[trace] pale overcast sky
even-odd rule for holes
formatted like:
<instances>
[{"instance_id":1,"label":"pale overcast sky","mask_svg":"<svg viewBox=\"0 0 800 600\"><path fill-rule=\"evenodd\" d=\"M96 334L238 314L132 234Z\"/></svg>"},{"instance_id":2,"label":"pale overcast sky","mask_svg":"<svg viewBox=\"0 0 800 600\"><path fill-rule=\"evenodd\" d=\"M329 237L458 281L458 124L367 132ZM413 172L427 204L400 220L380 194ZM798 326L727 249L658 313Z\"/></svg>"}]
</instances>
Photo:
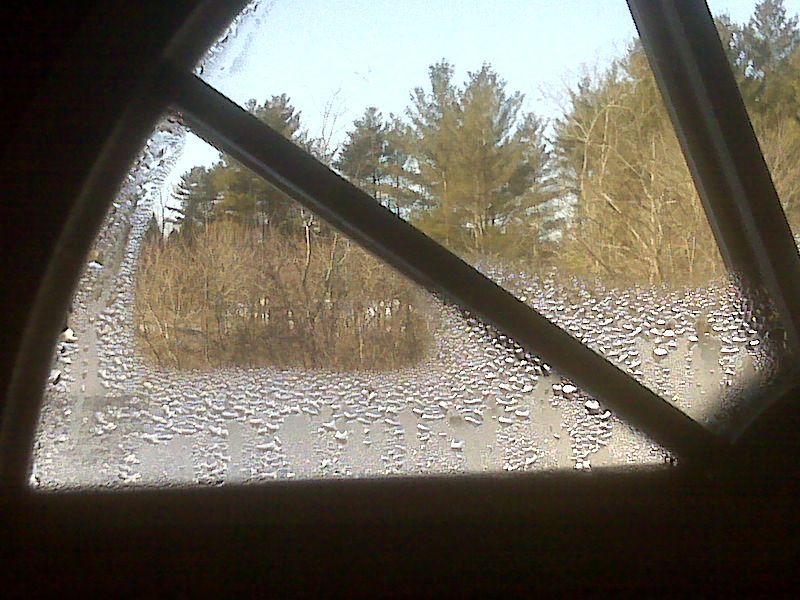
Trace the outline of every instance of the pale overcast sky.
<instances>
[{"instance_id":1,"label":"pale overcast sky","mask_svg":"<svg viewBox=\"0 0 800 600\"><path fill-rule=\"evenodd\" d=\"M274 94L287 93L302 114L302 124L313 137L320 134L327 104L337 116L333 139L340 143L351 124L369 106L376 106L385 114L403 114L413 87L427 85L427 67L445 57L456 66L456 82L461 83L468 73L488 61L507 82L507 90L525 93L525 108L549 119L558 115L559 100L584 70L601 69L613 58L620 55L637 33L624 0L477 0L452 1L418 0L264 0L252 17L244 21L226 49L206 71L203 78L240 104L253 97L260 103ZM218 157L215 151L190 134L171 181L195 164L208 164ZM710 0L712 13L728 13L735 22L748 21L757 0ZM800 13L800 0L785 0L789 15Z\"/></svg>"}]
</instances>

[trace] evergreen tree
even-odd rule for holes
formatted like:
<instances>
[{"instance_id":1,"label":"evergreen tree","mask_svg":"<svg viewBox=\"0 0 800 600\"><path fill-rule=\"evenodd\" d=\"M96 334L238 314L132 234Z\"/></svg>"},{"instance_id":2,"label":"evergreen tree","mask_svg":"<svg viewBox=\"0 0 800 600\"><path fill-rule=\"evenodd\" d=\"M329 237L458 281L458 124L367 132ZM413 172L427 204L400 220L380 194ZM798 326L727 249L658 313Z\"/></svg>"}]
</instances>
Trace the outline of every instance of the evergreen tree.
<instances>
[{"instance_id":1,"label":"evergreen tree","mask_svg":"<svg viewBox=\"0 0 800 600\"><path fill-rule=\"evenodd\" d=\"M185 221L184 228L187 234L195 226L223 216L262 227L275 227L286 229L300 226L302 222L301 208L287 195L228 156L224 156L221 161L209 168L195 167L183 177L176 195L182 202ZM245 104L249 111L280 134L301 146L306 146L306 135L301 129L300 114L292 105L287 95L274 96L259 106L254 99Z\"/></svg>"},{"instance_id":2,"label":"evergreen tree","mask_svg":"<svg viewBox=\"0 0 800 600\"><path fill-rule=\"evenodd\" d=\"M787 17L785 8L782 0L762 0L755 8L753 15L747 25L742 32L742 44L751 78L764 79L784 65L800 44L800 33L797 28L798 24L797 17Z\"/></svg>"},{"instance_id":3,"label":"evergreen tree","mask_svg":"<svg viewBox=\"0 0 800 600\"><path fill-rule=\"evenodd\" d=\"M348 139L345 141L341 153L333 165L348 179L372 195L380 202L382 186L387 176L385 168L387 147L386 130L381 113L374 107L368 107L365 112L363 117L353 122L354 129L348 133Z\"/></svg>"},{"instance_id":4,"label":"evergreen tree","mask_svg":"<svg viewBox=\"0 0 800 600\"><path fill-rule=\"evenodd\" d=\"M219 211L232 217L263 226L276 226L280 228L289 228L297 226L300 218L298 205L288 196L226 155L214 174L214 180L220 195ZM291 104L290 100L286 94L273 96L262 105L257 105L253 99L246 104L247 110L273 129L288 139L302 146L306 143L306 137L300 126L300 114Z\"/></svg>"},{"instance_id":5,"label":"evergreen tree","mask_svg":"<svg viewBox=\"0 0 800 600\"><path fill-rule=\"evenodd\" d=\"M387 206L393 207L396 213L407 218L413 208L424 206L418 187L414 185L415 179L410 167L412 149L412 135L409 127L398 116L390 115L389 121L384 127L385 142L383 160L384 179L380 187L381 194Z\"/></svg>"},{"instance_id":6,"label":"evergreen tree","mask_svg":"<svg viewBox=\"0 0 800 600\"><path fill-rule=\"evenodd\" d=\"M743 97L789 221L796 229L800 224L800 170L797 165L800 158L800 33L797 16L788 17L782 0L762 0L756 6L748 23L741 28L741 61L746 67L746 80L740 85Z\"/></svg>"},{"instance_id":7,"label":"evergreen tree","mask_svg":"<svg viewBox=\"0 0 800 600\"><path fill-rule=\"evenodd\" d=\"M301 129L301 113L294 108L289 97L285 93L280 95L274 95L262 105L258 105L255 100L251 99L246 103L245 108L263 122L286 138L301 144L305 141L306 135Z\"/></svg>"},{"instance_id":8,"label":"evergreen tree","mask_svg":"<svg viewBox=\"0 0 800 600\"><path fill-rule=\"evenodd\" d=\"M463 90L452 84L453 66L442 61L429 69L431 92L426 94L421 88L415 89L408 114L411 120L409 153L416 171L413 181L434 208L418 213L418 224L431 235L452 248L484 254L498 251L502 245L502 233L513 218L547 199L542 187L533 184L543 181L546 159L542 123L533 116L521 113L523 97L519 92L509 95L505 91L506 84L487 63L478 72L470 73Z\"/></svg>"},{"instance_id":9,"label":"evergreen tree","mask_svg":"<svg viewBox=\"0 0 800 600\"><path fill-rule=\"evenodd\" d=\"M430 93L426 93L422 87L415 88L412 94L412 105L407 111L411 124L406 142L411 161L410 181L421 191L421 195L426 203L435 207L432 211L425 211L419 223L430 235L450 246L456 242L457 226L454 213L456 209L452 192L452 179L455 175L455 157L458 142L455 138L458 126L457 90L452 83L454 67L445 60L429 67Z\"/></svg>"},{"instance_id":10,"label":"evergreen tree","mask_svg":"<svg viewBox=\"0 0 800 600\"><path fill-rule=\"evenodd\" d=\"M175 197L181 204L184 217L181 228L187 234L195 228L208 222L214 208L218 193L214 181L213 175L218 167L207 168L200 166L195 166L187 173L183 175L175 193Z\"/></svg>"}]
</instances>

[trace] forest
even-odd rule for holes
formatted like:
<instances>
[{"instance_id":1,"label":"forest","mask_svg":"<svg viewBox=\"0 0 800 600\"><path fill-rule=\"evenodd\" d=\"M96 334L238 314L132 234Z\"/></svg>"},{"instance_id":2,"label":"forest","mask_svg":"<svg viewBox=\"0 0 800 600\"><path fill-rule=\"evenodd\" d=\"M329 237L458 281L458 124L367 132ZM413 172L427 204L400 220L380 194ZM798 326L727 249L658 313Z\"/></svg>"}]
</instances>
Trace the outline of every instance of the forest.
<instances>
[{"instance_id":1,"label":"forest","mask_svg":"<svg viewBox=\"0 0 800 600\"><path fill-rule=\"evenodd\" d=\"M256 117L315 156L385 206L473 264L502 266L562 280L599 281L606 287L657 286L672 288L704 285L725 273L713 236L644 51L636 39L604 70L582 77L567 91L561 113L550 121L523 109L524 101L489 64L478 65L461 84L454 80L455 65L445 60L429 66L425 85L412 89L404 115L384 115L378 107L367 107L338 147L304 129L301 113L284 93L260 103L252 99L245 107ZM144 239L138 269L135 307L139 350L161 366L188 368L230 365L341 369L395 369L414 364L427 352L435 324L424 292L339 234L308 211L226 155L210 167L196 167L184 175L173 203L178 223L169 231L154 218ZM788 17L782 0L762 0L746 23L736 23L723 14L714 19L790 224L796 232L800 221L800 35L797 17Z\"/></svg>"}]
</instances>

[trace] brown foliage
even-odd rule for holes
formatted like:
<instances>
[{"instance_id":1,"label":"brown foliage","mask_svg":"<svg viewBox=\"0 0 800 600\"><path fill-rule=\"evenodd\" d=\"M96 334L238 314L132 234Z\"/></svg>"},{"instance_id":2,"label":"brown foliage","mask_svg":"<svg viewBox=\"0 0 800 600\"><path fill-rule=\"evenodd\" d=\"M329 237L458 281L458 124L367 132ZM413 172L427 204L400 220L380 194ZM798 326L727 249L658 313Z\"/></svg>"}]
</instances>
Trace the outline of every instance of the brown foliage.
<instances>
[{"instance_id":1,"label":"brown foliage","mask_svg":"<svg viewBox=\"0 0 800 600\"><path fill-rule=\"evenodd\" d=\"M156 235L144 241L137 277L135 308L139 351L162 366L192 368L230 365L339 370L388 370L412 364L425 355L431 343L431 327L423 296L410 282L335 232L319 233L310 219L297 233L288 234L231 221L216 221L189 236L174 234L165 240Z\"/></svg>"},{"instance_id":2,"label":"brown foliage","mask_svg":"<svg viewBox=\"0 0 800 600\"><path fill-rule=\"evenodd\" d=\"M571 106L557 126L557 152L561 168L561 185L576 197L575 218L565 232L562 251L555 266L562 275L601 280L610 286L655 285L674 287L701 285L725 272L715 241L668 115L643 52L633 50L624 61L615 64L606 74L574 93Z\"/></svg>"}]
</instances>

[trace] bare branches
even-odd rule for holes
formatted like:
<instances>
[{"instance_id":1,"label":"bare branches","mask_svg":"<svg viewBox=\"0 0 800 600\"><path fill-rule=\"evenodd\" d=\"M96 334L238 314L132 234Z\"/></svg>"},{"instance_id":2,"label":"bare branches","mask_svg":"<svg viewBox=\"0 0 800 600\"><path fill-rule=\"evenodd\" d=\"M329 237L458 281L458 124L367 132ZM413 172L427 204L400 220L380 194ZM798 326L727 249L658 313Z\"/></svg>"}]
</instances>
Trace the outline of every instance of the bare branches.
<instances>
[{"instance_id":1,"label":"bare branches","mask_svg":"<svg viewBox=\"0 0 800 600\"><path fill-rule=\"evenodd\" d=\"M145 242L137 280L136 311L139 350L163 367L189 368L234 365L317 368L333 370L368 369L394 369L415 363L427 353L431 340L431 329L423 311L419 310L419 289L335 232L315 233L312 216L307 213L304 227L291 233L230 221L215 221L190 236L173 235L165 242Z\"/></svg>"}]
</instances>

